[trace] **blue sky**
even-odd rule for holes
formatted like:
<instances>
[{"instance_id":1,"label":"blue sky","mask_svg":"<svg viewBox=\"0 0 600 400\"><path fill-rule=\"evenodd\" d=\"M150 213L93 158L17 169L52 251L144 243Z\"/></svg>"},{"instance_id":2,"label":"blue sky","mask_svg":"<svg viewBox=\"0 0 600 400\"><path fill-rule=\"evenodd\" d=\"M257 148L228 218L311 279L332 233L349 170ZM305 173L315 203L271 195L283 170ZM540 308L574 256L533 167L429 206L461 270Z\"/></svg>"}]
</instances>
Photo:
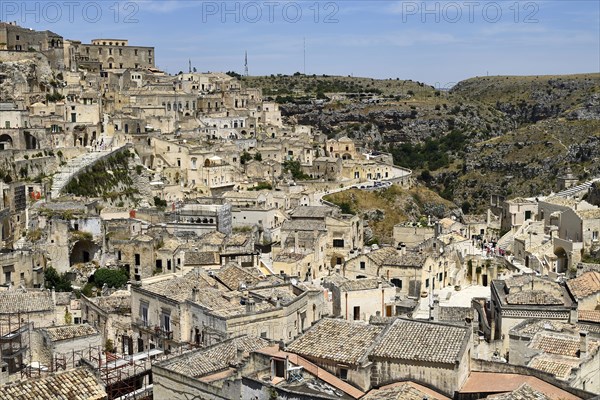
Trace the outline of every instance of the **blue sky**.
<instances>
[{"instance_id":1,"label":"blue sky","mask_svg":"<svg viewBox=\"0 0 600 400\"><path fill-rule=\"evenodd\" d=\"M531 75L600 72L600 1L565 0L561 1L347 1L286 0L246 1L155 0L116 1L63 0L30 2L2 0L0 4L0 19L14 21L29 28L53 30L67 38L88 42L94 38L126 38L134 45L156 46L156 65L172 74L188 69L188 58L199 71L235 71L242 73L244 69L244 51L248 52L250 75L302 72L304 67L303 47L306 41L306 73L348 75L419 80L443 88L468 77L487 75Z\"/></svg>"}]
</instances>

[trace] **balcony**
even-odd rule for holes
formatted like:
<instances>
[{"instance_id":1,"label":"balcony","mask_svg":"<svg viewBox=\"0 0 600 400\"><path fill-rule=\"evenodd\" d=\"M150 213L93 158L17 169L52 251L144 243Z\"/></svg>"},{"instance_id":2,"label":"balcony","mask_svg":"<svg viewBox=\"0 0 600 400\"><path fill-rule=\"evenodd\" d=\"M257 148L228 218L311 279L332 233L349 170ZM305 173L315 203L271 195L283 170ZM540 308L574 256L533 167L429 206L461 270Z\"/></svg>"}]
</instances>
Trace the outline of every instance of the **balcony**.
<instances>
[{"instance_id":1,"label":"balcony","mask_svg":"<svg viewBox=\"0 0 600 400\"><path fill-rule=\"evenodd\" d=\"M149 321L138 317L134 319L133 325L139 329L142 330L149 332L154 332L154 328L149 322Z\"/></svg>"},{"instance_id":2,"label":"balcony","mask_svg":"<svg viewBox=\"0 0 600 400\"><path fill-rule=\"evenodd\" d=\"M164 340L173 340L173 331L168 330L163 327L156 326L155 329L156 335L160 338Z\"/></svg>"}]
</instances>

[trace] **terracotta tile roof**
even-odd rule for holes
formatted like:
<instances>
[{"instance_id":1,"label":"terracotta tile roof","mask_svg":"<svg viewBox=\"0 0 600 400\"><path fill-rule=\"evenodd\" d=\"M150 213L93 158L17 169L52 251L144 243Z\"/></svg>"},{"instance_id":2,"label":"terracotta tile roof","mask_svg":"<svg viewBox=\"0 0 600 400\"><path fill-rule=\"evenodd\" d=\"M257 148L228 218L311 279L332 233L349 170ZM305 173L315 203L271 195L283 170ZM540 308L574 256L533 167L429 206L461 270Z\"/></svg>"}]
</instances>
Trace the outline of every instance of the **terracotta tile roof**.
<instances>
[{"instance_id":1,"label":"terracotta tile roof","mask_svg":"<svg viewBox=\"0 0 600 400\"><path fill-rule=\"evenodd\" d=\"M368 253L365 255L377 265L382 266L417 267L422 267L428 256L427 254L414 251L408 251L404 254L392 247L383 247L379 249Z\"/></svg>"},{"instance_id":2,"label":"terracotta tile roof","mask_svg":"<svg viewBox=\"0 0 600 400\"><path fill-rule=\"evenodd\" d=\"M508 304L521 305L525 305L529 304L534 305L562 305L564 304L562 299L559 299L547 292L542 290L528 290L509 294L506 297L506 301Z\"/></svg>"},{"instance_id":3,"label":"terracotta tile roof","mask_svg":"<svg viewBox=\"0 0 600 400\"><path fill-rule=\"evenodd\" d=\"M55 310L50 291L29 291L25 292L20 290L10 290L8 291L0 292L0 314L4 314L22 312L35 312L50 311Z\"/></svg>"},{"instance_id":4,"label":"terracotta tile roof","mask_svg":"<svg viewBox=\"0 0 600 400\"><path fill-rule=\"evenodd\" d=\"M461 358L465 342L469 336L468 328L411 320L397 319L385 333L373 350L370 356L385 358L422 361L453 364Z\"/></svg>"},{"instance_id":5,"label":"terracotta tile roof","mask_svg":"<svg viewBox=\"0 0 600 400\"><path fill-rule=\"evenodd\" d=\"M185 266L196 265L215 265L219 264L219 253L215 252L206 252L186 251L185 253L184 262Z\"/></svg>"},{"instance_id":6,"label":"terracotta tile roof","mask_svg":"<svg viewBox=\"0 0 600 400\"><path fill-rule=\"evenodd\" d=\"M600 272L596 271L589 271L576 278L567 281L567 285L572 293L577 299L581 299L587 297L596 293L600 292Z\"/></svg>"},{"instance_id":7,"label":"terracotta tile roof","mask_svg":"<svg viewBox=\"0 0 600 400\"><path fill-rule=\"evenodd\" d=\"M449 400L451 399L423 386L420 385L413 382L404 382L385 386L378 389L372 389L369 393L360 399L363 400L421 400L425 399L436 400Z\"/></svg>"},{"instance_id":8,"label":"terracotta tile roof","mask_svg":"<svg viewBox=\"0 0 600 400\"><path fill-rule=\"evenodd\" d=\"M325 359L341 363L355 365L359 364L360 360L367 355L369 348L375 339L381 332L383 328L379 326L372 326L367 324L336 319L324 318L288 346L287 350L305 357Z\"/></svg>"},{"instance_id":9,"label":"terracotta tile roof","mask_svg":"<svg viewBox=\"0 0 600 400\"><path fill-rule=\"evenodd\" d=\"M508 392L518 390L519 387L525 383L553 400L578 400L581 398L574 395L553 385L533 376L507 373L481 372L471 372L465 383L459 391L459 393L497 393Z\"/></svg>"},{"instance_id":10,"label":"terracotta tile roof","mask_svg":"<svg viewBox=\"0 0 600 400\"><path fill-rule=\"evenodd\" d=\"M8 385L0 387L1 396L3 400L23 400L28 399L51 400L102 400L108 398L104 388L90 371L83 368L81 368L60 373L40 379L31 379L12 385Z\"/></svg>"},{"instance_id":11,"label":"terracotta tile roof","mask_svg":"<svg viewBox=\"0 0 600 400\"><path fill-rule=\"evenodd\" d=\"M539 333L534 338L530 347L541 350L547 353L572 357L579 357L580 341L578 337L544 333ZM600 342L588 339L588 352L591 354L595 353L599 346Z\"/></svg>"},{"instance_id":12,"label":"terracotta tile roof","mask_svg":"<svg viewBox=\"0 0 600 400\"><path fill-rule=\"evenodd\" d=\"M323 206L300 206L297 207L289 213L291 217L295 219L298 218L323 219L327 216L330 216L334 211L333 207Z\"/></svg>"},{"instance_id":13,"label":"terracotta tile roof","mask_svg":"<svg viewBox=\"0 0 600 400\"><path fill-rule=\"evenodd\" d=\"M279 350L278 346L270 346L258 350L255 352L282 359L287 357L290 363L298 366L302 366L304 370L310 374L356 399L360 398L365 395L363 392L353 386L307 360L296 354Z\"/></svg>"},{"instance_id":14,"label":"terracotta tile roof","mask_svg":"<svg viewBox=\"0 0 600 400\"><path fill-rule=\"evenodd\" d=\"M151 293L169 298L179 302L183 302L188 299L192 299L192 289L195 288L201 289L211 287L217 284L214 279L203 272L196 274L196 272L192 271L183 276L178 276L145 285L140 288ZM134 290L140 290L134 287Z\"/></svg>"},{"instance_id":15,"label":"terracotta tile roof","mask_svg":"<svg viewBox=\"0 0 600 400\"><path fill-rule=\"evenodd\" d=\"M246 269L240 267L236 264L230 263L224 267L219 270L216 274L217 279L231 290L238 290L243 283L246 287L250 287L258 283L260 279L257 275L252 273Z\"/></svg>"},{"instance_id":16,"label":"terracotta tile roof","mask_svg":"<svg viewBox=\"0 0 600 400\"><path fill-rule=\"evenodd\" d=\"M558 379L567 380L569 377L573 368L578 368L580 360L576 359L568 359L544 355L533 358L530 362L528 366L532 368L546 372L555 375Z\"/></svg>"},{"instance_id":17,"label":"terracotta tile roof","mask_svg":"<svg viewBox=\"0 0 600 400\"><path fill-rule=\"evenodd\" d=\"M246 355L253 351L266 346L269 344L265 339L245 336L240 337L225 341L208 348L195 351L167 361L160 365L165 368L183 375L197 378L220 371L227 369L232 362L234 362L237 355L238 349L242 350Z\"/></svg>"},{"instance_id":18,"label":"terracotta tile roof","mask_svg":"<svg viewBox=\"0 0 600 400\"><path fill-rule=\"evenodd\" d=\"M377 289L381 282L383 288L389 288L394 286L389 283L377 278L367 279L348 280L338 285L340 290L341 291L357 291L364 290Z\"/></svg>"},{"instance_id":19,"label":"terracotta tile roof","mask_svg":"<svg viewBox=\"0 0 600 400\"><path fill-rule=\"evenodd\" d=\"M80 325L68 325L53 327L43 328L43 330L48 336L50 340L55 341L67 340L86 336L95 335L99 334L97 330L91 326L87 324L82 324Z\"/></svg>"},{"instance_id":20,"label":"terracotta tile roof","mask_svg":"<svg viewBox=\"0 0 600 400\"><path fill-rule=\"evenodd\" d=\"M108 313L119 312L117 313L127 314L131 313L131 293L128 291L122 290L114 293L109 296L95 297L90 298L89 300L94 303L100 308L104 311Z\"/></svg>"},{"instance_id":21,"label":"terracotta tile roof","mask_svg":"<svg viewBox=\"0 0 600 400\"><path fill-rule=\"evenodd\" d=\"M580 310L582 311L578 311L578 320L581 321L589 322L600 323L600 310Z\"/></svg>"},{"instance_id":22,"label":"terracotta tile roof","mask_svg":"<svg viewBox=\"0 0 600 400\"><path fill-rule=\"evenodd\" d=\"M488 399L501 400L551 400L551 398L547 396L543 393L536 390L530 386L528 384L524 383L517 389L511 392L497 395L488 396Z\"/></svg>"},{"instance_id":23,"label":"terracotta tile roof","mask_svg":"<svg viewBox=\"0 0 600 400\"><path fill-rule=\"evenodd\" d=\"M298 220L288 220L284 221L280 230L287 231L325 231L327 230L325 222L321 220L296 219Z\"/></svg>"}]
</instances>

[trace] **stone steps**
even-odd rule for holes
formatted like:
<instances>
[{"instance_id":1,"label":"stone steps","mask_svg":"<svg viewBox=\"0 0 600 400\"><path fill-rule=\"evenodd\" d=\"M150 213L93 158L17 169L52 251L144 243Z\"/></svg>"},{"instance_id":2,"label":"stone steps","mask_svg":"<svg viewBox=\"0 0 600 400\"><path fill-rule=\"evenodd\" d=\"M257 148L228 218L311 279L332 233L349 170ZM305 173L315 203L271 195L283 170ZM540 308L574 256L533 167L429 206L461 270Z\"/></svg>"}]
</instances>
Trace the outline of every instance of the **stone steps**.
<instances>
[{"instance_id":1,"label":"stone steps","mask_svg":"<svg viewBox=\"0 0 600 400\"><path fill-rule=\"evenodd\" d=\"M66 165L62 166L54 176L51 191L51 198L54 199L59 198L63 189L73 177L77 175L81 170L93 164L102 158L110 154L118 151L122 149L122 147L108 150L91 152L82 155L68 161Z\"/></svg>"}]
</instances>

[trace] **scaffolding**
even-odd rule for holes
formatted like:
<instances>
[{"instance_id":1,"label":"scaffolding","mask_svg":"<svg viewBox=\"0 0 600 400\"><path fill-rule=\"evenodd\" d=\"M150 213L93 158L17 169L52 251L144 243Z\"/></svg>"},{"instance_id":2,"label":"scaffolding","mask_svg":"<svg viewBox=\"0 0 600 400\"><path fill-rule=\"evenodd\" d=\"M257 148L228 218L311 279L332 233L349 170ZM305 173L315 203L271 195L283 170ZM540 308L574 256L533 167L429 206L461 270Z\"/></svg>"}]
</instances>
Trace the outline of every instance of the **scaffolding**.
<instances>
[{"instance_id":1,"label":"scaffolding","mask_svg":"<svg viewBox=\"0 0 600 400\"><path fill-rule=\"evenodd\" d=\"M9 375L21 372L25 369L24 360L26 354L29 347L29 334L30 328L29 315L25 313L27 320L19 311L18 313L0 314L0 355L3 368L5 363Z\"/></svg>"}]
</instances>

